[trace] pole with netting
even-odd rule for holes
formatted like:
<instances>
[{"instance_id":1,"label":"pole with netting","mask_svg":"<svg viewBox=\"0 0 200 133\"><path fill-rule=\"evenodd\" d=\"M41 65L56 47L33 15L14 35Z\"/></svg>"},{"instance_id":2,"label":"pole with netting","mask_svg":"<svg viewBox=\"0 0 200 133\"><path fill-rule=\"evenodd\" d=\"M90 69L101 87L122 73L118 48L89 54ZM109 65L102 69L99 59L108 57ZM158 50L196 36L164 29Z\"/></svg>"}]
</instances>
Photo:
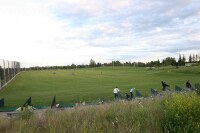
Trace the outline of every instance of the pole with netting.
<instances>
[{"instance_id":1,"label":"pole with netting","mask_svg":"<svg viewBox=\"0 0 200 133\"><path fill-rule=\"evenodd\" d=\"M14 64L12 60L11 62L12 66L11 71L12 69L12 77L16 76L14 74Z\"/></svg>"},{"instance_id":2,"label":"pole with netting","mask_svg":"<svg viewBox=\"0 0 200 133\"><path fill-rule=\"evenodd\" d=\"M6 84L6 75L5 64L5 60L3 60L4 70L4 79L3 77L4 81L4 84Z\"/></svg>"},{"instance_id":3,"label":"pole with netting","mask_svg":"<svg viewBox=\"0 0 200 133\"><path fill-rule=\"evenodd\" d=\"M9 69L10 69L9 65L9 61L6 62L8 62L8 82L10 79L10 70Z\"/></svg>"},{"instance_id":4,"label":"pole with netting","mask_svg":"<svg viewBox=\"0 0 200 133\"><path fill-rule=\"evenodd\" d=\"M19 61L19 73L21 70L21 65Z\"/></svg>"},{"instance_id":5,"label":"pole with netting","mask_svg":"<svg viewBox=\"0 0 200 133\"><path fill-rule=\"evenodd\" d=\"M9 68L10 74L10 78L11 80L13 76L12 69L12 61L10 61L9 64L10 64Z\"/></svg>"},{"instance_id":6,"label":"pole with netting","mask_svg":"<svg viewBox=\"0 0 200 133\"><path fill-rule=\"evenodd\" d=\"M16 71L15 73L16 65L14 60L14 75L16 75Z\"/></svg>"}]
</instances>

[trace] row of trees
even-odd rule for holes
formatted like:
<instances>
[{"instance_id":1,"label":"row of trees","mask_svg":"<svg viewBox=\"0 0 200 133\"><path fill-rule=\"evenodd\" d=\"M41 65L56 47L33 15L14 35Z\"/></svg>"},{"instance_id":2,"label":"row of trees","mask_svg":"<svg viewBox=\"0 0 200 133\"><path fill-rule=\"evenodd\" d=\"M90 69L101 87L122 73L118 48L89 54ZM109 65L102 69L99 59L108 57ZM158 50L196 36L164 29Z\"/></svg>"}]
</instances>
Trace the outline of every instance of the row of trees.
<instances>
[{"instance_id":1,"label":"row of trees","mask_svg":"<svg viewBox=\"0 0 200 133\"><path fill-rule=\"evenodd\" d=\"M160 60L148 62L147 63L139 62L131 62L133 63L129 62L122 63L119 61L113 61L110 63L104 63L103 66L127 66L144 67L152 67L167 66L171 65L172 66L185 66L186 60L185 55L183 55L179 54L178 62L174 57L168 57L164 59L161 62ZM200 62L200 56L197 54L193 54L193 56L190 54L188 62L191 63L193 63ZM95 67L96 66L95 61L91 59L90 62L89 66L91 67ZM99 65L100 64L96 65L99 66Z\"/></svg>"},{"instance_id":2,"label":"row of trees","mask_svg":"<svg viewBox=\"0 0 200 133\"><path fill-rule=\"evenodd\" d=\"M200 60L200 55L198 54L191 54L190 53L188 62L192 63L193 62L199 62Z\"/></svg>"},{"instance_id":3,"label":"row of trees","mask_svg":"<svg viewBox=\"0 0 200 133\"><path fill-rule=\"evenodd\" d=\"M186 62L186 59L184 55L179 55L179 57L177 61L176 60L174 57L168 57L164 59L161 62L160 60L147 62L148 63L138 62L121 62L117 60L118 61L114 61L107 63L103 63L97 62L96 64L95 60L91 59L89 62L89 64L83 65L85 64L80 65L76 65L74 64L66 66L58 66L40 67L31 67L30 69L34 70L38 70L55 69L70 69L83 68L107 66L124 66L141 67L154 67L167 66L171 65L172 66L184 66ZM190 54L188 62L190 63L199 62L200 62L200 58L199 55L195 54Z\"/></svg>"}]
</instances>

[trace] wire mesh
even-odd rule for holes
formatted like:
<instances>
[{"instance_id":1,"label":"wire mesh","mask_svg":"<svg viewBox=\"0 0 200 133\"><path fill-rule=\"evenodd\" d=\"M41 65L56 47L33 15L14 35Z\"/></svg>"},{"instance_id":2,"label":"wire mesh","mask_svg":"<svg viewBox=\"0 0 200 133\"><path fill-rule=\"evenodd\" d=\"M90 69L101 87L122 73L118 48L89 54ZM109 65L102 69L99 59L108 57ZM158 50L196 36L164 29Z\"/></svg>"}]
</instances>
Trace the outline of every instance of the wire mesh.
<instances>
[{"instance_id":1,"label":"wire mesh","mask_svg":"<svg viewBox=\"0 0 200 133\"><path fill-rule=\"evenodd\" d=\"M2 59L0 59L0 89L6 85L13 77L21 71L20 64L20 62L14 61L10 61Z\"/></svg>"}]
</instances>

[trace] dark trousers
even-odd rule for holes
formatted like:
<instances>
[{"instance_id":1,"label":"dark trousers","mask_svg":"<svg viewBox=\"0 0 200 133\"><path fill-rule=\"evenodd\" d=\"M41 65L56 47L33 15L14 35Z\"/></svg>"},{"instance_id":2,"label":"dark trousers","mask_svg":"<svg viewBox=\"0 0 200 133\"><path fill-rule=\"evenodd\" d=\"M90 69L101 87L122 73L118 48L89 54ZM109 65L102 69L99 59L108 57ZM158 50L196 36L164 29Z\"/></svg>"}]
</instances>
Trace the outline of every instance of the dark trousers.
<instances>
[{"instance_id":1,"label":"dark trousers","mask_svg":"<svg viewBox=\"0 0 200 133\"><path fill-rule=\"evenodd\" d=\"M116 99L118 98L118 93L114 93L115 100Z\"/></svg>"},{"instance_id":2,"label":"dark trousers","mask_svg":"<svg viewBox=\"0 0 200 133\"><path fill-rule=\"evenodd\" d=\"M133 93L131 91L130 94L131 100L133 97Z\"/></svg>"}]
</instances>

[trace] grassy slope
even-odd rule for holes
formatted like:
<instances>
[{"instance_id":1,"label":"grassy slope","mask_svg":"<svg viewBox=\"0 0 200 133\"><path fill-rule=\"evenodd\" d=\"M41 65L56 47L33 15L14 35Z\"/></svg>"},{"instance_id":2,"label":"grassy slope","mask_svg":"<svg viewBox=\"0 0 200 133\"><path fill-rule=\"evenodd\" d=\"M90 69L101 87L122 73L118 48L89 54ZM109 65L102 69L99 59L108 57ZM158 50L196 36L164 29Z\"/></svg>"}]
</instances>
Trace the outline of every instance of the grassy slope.
<instances>
[{"instance_id":1,"label":"grassy slope","mask_svg":"<svg viewBox=\"0 0 200 133\"><path fill-rule=\"evenodd\" d=\"M181 68L177 69L173 68L163 68L152 70L148 70L145 68L121 67L104 67L100 68L83 69L71 70L59 70L37 71L30 71L24 72L17 76L7 87L0 91L0 97L5 97L6 106L18 106L22 104L30 95L31 95L33 104L38 105L50 105L52 98L56 94L58 103L70 103L82 100L91 101L99 99L97 98L113 99L112 89L116 86L118 86L122 93L129 92L130 87L134 87L139 90L140 90L142 94L147 95L150 93L149 88L155 88L161 91L161 80L166 81L173 89L175 84L179 85L180 87L184 87L185 81L189 79L193 83L200 82L200 71L199 67Z\"/></svg>"},{"instance_id":2,"label":"grassy slope","mask_svg":"<svg viewBox=\"0 0 200 133\"><path fill-rule=\"evenodd\" d=\"M122 100L103 104L96 106L85 106L81 105L74 108L63 110L51 109L44 111L35 110L34 113L27 111L20 112L15 118L9 118L0 116L0 132L5 133L11 133L15 132L26 133L89 133L199 133L200 131L200 97L195 93L175 93L168 95L149 98L139 99L135 99L131 101Z\"/></svg>"},{"instance_id":3,"label":"grassy slope","mask_svg":"<svg viewBox=\"0 0 200 133\"><path fill-rule=\"evenodd\" d=\"M52 133L56 132L61 133L148 133L162 133L162 124L164 113L163 109L160 105L161 99L156 99L152 100L148 99L146 100L141 100L114 102L97 106L84 106L76 107L71 109L60 111L52 110L48 110L40 115L31 115L31 113L26 112L19 114L17 118L11 119L13 118L4 118L0 116L0 132L16 132L14 131L29 133L29 132L40 133Z\"/></svg>"}]
</instances>

